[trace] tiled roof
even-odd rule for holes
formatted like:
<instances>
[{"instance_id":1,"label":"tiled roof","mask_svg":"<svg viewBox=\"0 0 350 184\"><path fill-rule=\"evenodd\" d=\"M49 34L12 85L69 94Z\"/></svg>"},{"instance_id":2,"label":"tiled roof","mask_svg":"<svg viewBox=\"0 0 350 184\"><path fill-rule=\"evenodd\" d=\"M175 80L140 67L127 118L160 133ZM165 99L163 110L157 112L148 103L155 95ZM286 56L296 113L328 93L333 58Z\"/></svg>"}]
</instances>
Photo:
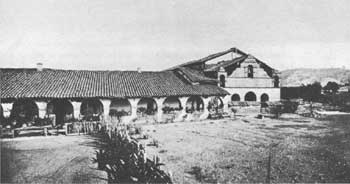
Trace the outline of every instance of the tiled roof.
<instances>
[{"instance_id":1,"label":"tiled roof","mask_svg":"<svg viewBox=\"0 0 350 184\"><path fill-rule=\"evenodd\" d=\"M241 55L247 55L247 54L237 48L234 47L224 51L209 55L209 56L202 58L197 60L189 61L185 63L172 67L166 70L173 70L180 67L184 67L189 66L195 64L200 64L204 63L208 61L216 58L222 56L231 52L237 53Z\"/></svg>"},{"instance_id":2,"label":"tiled roof","mask_svg":"<svg viewBox=\"0 0 350 184\"><path fill-rule=\"evenodd\" d=\"M240 62L244 61L247 57L248 56L240 56L242 57L233 58L235 59L219 62L218 64L212 65L210 65L212 66L205 69L206 72L213 71L217 71L221 68L220 67L226 68L225 67L229 66L238 62Z\"/></svg>"},{"instance_id":3,"label":"tiled roof","mask_svg":"<svg viewBox=\"0 0 350 184\"><path fill-rule=\"evenodd\" d=\"M199 83L206 83L217 84L218 81L215 79L207 77L202 73L199 71L192 69L184 67L179 67L177 70L181 71L184 75L185 74L190 81L190 82Z\"/></svg>"},{"instance_id":4,"label":"tiled roof","mask_svg":"<svg viewBox=\"0 0 350 184\"><path fill-rule=\"evenodd\" d=\"M192 85L184 80L179 78L174 71L150 72L144 71L140 73L136 71L97 71L75 70L65 70L45 69L42 71L36 71L36 69L0 69L0 73L1 81L0 80L1 90L0 96L2 99L11 98L78 98L101 97L109 98L116 97L143 97L147 96L151 97L176 96L202 95L206 96L217 95L224 95L228 94L225 90L215 85L208 84Z\"/></svg>"}]
</instances>

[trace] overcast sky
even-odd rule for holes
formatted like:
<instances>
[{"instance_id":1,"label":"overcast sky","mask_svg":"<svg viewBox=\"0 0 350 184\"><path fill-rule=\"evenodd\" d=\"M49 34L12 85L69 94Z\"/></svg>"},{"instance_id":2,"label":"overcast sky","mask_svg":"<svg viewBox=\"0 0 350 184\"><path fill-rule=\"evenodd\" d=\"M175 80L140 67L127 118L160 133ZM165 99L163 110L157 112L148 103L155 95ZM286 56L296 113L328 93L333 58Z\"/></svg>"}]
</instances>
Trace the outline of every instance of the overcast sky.
<instances>
[{"instance_id":1,"label":"overcast sky","mask_svg":"<svg viewBox=\"0 0 350 184\"><path fill-rule=\"evenodd\" d=\"M138 66L145 70L161 70L191 60L201 58L213 53L235 47L252 54L279 70L300 67L343 67L350 68L350 0L227 0L186 0L180 1L150 0L23 0L0 0L0 67L35 67L35 63L44 62L44 67L69 69L124 70L135 70Z\"/></svg>"}]
</instances>

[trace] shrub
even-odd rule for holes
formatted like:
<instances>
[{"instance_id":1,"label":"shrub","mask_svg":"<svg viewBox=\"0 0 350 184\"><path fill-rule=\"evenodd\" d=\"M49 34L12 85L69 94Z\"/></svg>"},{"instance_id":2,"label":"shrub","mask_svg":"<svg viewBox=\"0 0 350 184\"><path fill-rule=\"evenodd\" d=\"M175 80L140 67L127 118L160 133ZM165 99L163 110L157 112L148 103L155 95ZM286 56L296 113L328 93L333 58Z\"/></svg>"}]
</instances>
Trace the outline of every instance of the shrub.
<instances>
[{"instance_id":1,"label":"shrub","mask_svg":"<svg viewBox=\"0 0 350 184\"><path fill-rule=\"evenodd\" d=\"M289 101L289 100L287 101L282 101L283 107L283 113L295 113L298 107L299 103L297 102Z\"/></svg>"},{"instance_id":2,"label":"shrub","mask_svg":"<svg viewBox=\"0 0 350 184\"><path fill-rule=\"evenodd\" d=\"M100 138L101 146L100 150L96 152L96 157L92 160L98 164L99 169L107 172L108 178L108 183L172 183L170 176L162 170L161 171L160 166L165 164L159 163L158 157L152 161L146 158L145 153L144 147L136 142L136 140L132 140L127 136L126 132L118 131L114 131L109 135L104 132Z\"/></svg>"}]
</instances>

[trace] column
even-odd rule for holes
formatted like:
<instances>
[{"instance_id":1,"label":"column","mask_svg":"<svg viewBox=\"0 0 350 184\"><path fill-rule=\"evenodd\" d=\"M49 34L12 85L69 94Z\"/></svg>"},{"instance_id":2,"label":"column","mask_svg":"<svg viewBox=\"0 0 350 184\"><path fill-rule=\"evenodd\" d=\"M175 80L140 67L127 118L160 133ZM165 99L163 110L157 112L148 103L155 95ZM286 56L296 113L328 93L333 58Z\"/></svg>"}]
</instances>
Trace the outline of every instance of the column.
<instances>
[{"instance_id":1,"label":"column","mask_svg":"<svg viewBox=\"0 0 350 184\"><path fill-rule=\"evenodd\" d=\"M222 98L223 100L224 110L223 108L224 112L229 113L230 113L230 111L228 105L231 100L231 96L228 95Z\"/></svg>"},{"instance_id":2,"label":"column","mask_svg":"<svg viewBox=\"0 0 350 184\"><path fill-rule=\"evenodd\" d=\"M163 105L163 103L165 99L166 98L162 97L160 98L156 98L155 100L157 104L157 122L161 122L162 121L163 109L162 111Z\"/></svg>"},{"instance_id":3,"label":"column","mask_svg":"<svg viewBox=\"0 0 350 184\"><path fill-rule=\"evenodd\" d=\"M210 99L210 97L202 97L202 98L204 105L204 109L203 113L200 117L201 120L207 119L209 115L208 106Z\"/></svg>"},{"instance_id":4,"label":"column","mask_svg":"<svg viewBox=\"0 0 350 184\"><path fill-rule=\"evenodd\" d=\"M103 106L103 119L106 120L109 118L109 114L111 101L110 99L100 99L101 102Z\"/></svg>"},{"instance_id":5,"label":"column","mask_svg":"<svg viewBox=\"0 0 350 184\"><path fill-rule=\"evenodd\" d=\"M131 98L133 99L128 99L129 102L131 106L131 115L123 118L124 121L127 122L132 122L137 120L137 105L140 99L141 98Z\"/></svg>"},{"instance_id":6,"label":"column","mask_svg":"<svg viewBox=\"0 0 350 184\"><path fill-rule=\"evenodd\" d=\"M181 97L179 98L181 105L182 109L178 116L175 120L176 121L182 121L185 119L183 118L186 114L186 104L189 97Z\"/></svg>"},{"instance_id":7,"label":"column","mask_svg":"<svg viewBox=\"0 0 350 184\"><path fill-rule=\"evenodd\" d=\"M132 109L131 116L133 118L137 118L137 105L140 99L138 98L133 98L135 99L130 99L129 101L131 105L131 111Z\"/></svg>"},{"instance_id":8,"label":"column","mask_svg":"<svg viewBox=\"0 0 350 184\"><path fill-rule=\"evenodd\" d=\"M47 102L43 101L35 101L36 104L38 108L38 114L40 119L46 118L45 117L47 110Z\"/></svg>"},{"instance_id":9,"label":"column","mask_svg":"<svg viewBox=\"0 0 350 184\"><path fill-rule=\"evenodd\" d=\"M81 103L83 102L71 101L71 103L73 107L73 111L74 117L75 119L79 119L81 118L80 115L80 111Z\"/></svg>"},{"instance_id":10,"label":"column","mask_svg":"<svg viewBox=\"0 0 350 184\"><path fill-rule=\"evenodd\" d=\"M13 102L9 103L1 103L1 105L3 108L3 114L5 118L6 118L10 117L13 106Z\"/></svg>"}]
</instances>

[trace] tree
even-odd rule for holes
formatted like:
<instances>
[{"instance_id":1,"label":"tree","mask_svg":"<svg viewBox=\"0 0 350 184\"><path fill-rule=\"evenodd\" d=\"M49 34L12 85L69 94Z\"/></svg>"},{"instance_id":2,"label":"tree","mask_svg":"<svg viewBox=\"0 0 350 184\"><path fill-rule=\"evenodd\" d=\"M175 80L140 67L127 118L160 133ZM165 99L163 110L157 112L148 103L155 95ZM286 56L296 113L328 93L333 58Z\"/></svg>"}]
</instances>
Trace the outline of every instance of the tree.
<instances>
[{"instance_id":1,"label":"tree","mask_svg":"<svg viewBox=\"0 0 350 184\"><path fill-rule=\"evenodd\" d=\"M326 86L323 88L326 92L335 93L339 90L339 85L335 82L329 81L331 82L328 82Z\"/></svg>"},{"instance_id":2,"label":"tree","mask_svg":"<svg viewBox=\"0 0 350 184\"><path fill-rule=\"evenodd\" d=\"M302 98L307 101L316 101L320 100L322 87L320 83L319 82L315 82L312 84L308 84L307 86L303 86L302 89Z\"/></svg>"}]
</instances>

